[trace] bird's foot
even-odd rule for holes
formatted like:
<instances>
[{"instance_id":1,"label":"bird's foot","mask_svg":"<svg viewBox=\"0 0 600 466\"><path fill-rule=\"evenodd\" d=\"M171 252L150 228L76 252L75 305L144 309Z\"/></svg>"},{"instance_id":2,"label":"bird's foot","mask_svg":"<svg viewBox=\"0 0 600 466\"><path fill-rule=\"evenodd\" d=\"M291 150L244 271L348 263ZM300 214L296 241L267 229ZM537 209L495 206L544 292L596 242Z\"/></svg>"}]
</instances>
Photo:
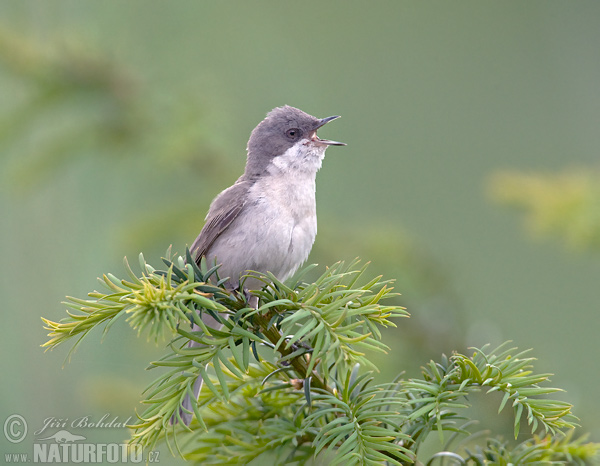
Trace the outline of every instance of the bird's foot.
<instances>
[{"instance_id":1,"label":"bird's foot","mask_svg":"<svg viewBox=\"0 0 600 466\"><path fill-rule=\"evenodd\" d=\"M298 340L297 342L292 345L291 346L292 350L295 351L303 347L306 351L306 353L310 353L314 350L313 349L309 344L301 340Z\"/></svg>"}]
</instances>

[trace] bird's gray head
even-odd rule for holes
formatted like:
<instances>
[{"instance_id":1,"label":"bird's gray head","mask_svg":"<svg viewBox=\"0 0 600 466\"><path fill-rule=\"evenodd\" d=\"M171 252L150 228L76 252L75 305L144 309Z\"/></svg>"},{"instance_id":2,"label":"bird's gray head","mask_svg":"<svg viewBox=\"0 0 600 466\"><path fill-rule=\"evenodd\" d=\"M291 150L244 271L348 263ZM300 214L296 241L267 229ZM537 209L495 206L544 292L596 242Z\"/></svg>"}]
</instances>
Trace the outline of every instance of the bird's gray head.
<instances>
[{"instance_id":1,"label":"bird's gray head","mask_svg":"<svg viewBox=\"0 0 600 466\"><path fill-rule=\"evenodd\" d=\"M316 173L320 167L326 148L330 145L346 145L339 142L321 139L317 135L317 129L340 116L335 116L319 119L288 105L273 109L261 123L252 131L247 148L248 153L245 176L258 176L276 171L306 171Z\"/></svg>"}]
</instances>

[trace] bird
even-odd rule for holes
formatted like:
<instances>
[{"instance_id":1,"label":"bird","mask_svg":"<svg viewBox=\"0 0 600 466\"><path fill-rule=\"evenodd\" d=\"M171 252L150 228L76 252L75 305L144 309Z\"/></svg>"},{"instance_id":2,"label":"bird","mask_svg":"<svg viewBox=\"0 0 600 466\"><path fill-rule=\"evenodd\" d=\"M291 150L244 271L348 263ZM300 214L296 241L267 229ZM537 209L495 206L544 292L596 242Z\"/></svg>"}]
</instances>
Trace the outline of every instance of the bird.
<instances>
[{"instance_id":1,"label":"bird","mask_svg":"<svg viewBox=\"0 0 600 466\"><path fill-rule=\"evenodd\" d=\"M345 146L345 143L319 138L316 131L329 122L338 118L338 115L319 119L297 108L285 105L272 109L251 133L247 146L247 158L244 172L234 184L217 195L210 205L202 230L189 249L198 265L204 256L208 264L218 264L219 277L228 277L224 284L228 289L244 291L261 289L264 283L246 272L272 273L279 281L285 281L306 261L314 243L317 232L316 199L316 175L322 164L328 146ZM179 413L184 423L189 426L193 416L190 398L186 397L180 408ZM197 400L202 385L202 377L198 376L192 391ZM220 325L208 315L203 315L204 322L214 327ZM190 341L190 346L200 346L197 342ZM172 422L178 422L174 414ZM192 330L199 330L194 324Z\"/></svg>"}]
</instances>

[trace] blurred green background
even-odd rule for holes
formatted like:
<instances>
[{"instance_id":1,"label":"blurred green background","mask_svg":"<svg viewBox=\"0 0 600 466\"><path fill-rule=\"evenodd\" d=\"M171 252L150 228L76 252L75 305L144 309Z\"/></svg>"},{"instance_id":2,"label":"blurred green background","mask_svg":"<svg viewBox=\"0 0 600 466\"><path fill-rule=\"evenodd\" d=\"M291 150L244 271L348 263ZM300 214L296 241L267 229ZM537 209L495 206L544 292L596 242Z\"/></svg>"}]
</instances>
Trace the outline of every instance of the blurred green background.
<instances>
[{"instance_id":1,"label":"blurred green background","mask_svg":"<svg viewBox=\"0 0 600 466\"><path fill-rule=\"evenodd\" d=\"M598 165L600 109L600 4L596 1L413 2L387 1L276 2L36 1L10 0L0 3L0 249L2 259L2 379L0 401L2 420L14 412L26 417L31 431L23 444L1 443L3 452L27 451L43 419L132 415L152 374L143 371L147 362L160 356L161 350L139 338L124 324L115 327L100 346L100 333L90 335L62 370L67 348L44 354L39 345L46 341L40 315L57 321L64 315L63 296L82 296L98 286L95 277L110 271L121 276L123 255L135 263L139 251L155 264L170 244L179 253L196 238L211 198L234 181L243 170L248 134L271 108L288 103L319 117L338 114L344 117L323 130L322 136L347 142L347 147L329 149L317 182L319 234L309 261L323 265L356 256L372 261L370 272L397 279L396 288L412 316L386 335L393 357L377 359L386 380L403 370L417 376L419 366L441 353L510 339L521 348L534 348L538 371L555 373L552 385L562 387L593 441L600 441L600 370L598 342L600 203ZM96 429L87 439L117 441L128 436L125 429ZM532 228L522 229L519 218L502 204L520 206ZM510 417L491 419L497 430L510 436Z\"/></svg>"}]
</instances>

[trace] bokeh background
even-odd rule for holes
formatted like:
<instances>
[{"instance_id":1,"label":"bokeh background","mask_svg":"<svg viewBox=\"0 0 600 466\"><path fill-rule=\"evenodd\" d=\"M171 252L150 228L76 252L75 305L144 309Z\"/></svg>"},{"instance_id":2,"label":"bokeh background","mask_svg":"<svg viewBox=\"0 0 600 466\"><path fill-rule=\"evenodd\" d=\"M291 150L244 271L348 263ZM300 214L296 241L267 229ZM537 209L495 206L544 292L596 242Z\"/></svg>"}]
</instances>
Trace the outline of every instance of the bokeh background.
<instances>
[{"instance_id":1,"label":"bokeh background","mask_svg":"<svg viewBox=\"0 0 600 466\"><path fill-rule=\"evenodd\" d=\"M356 257L371 261L370 272L397 279L396 289L413 317L385 335L393 356L377 360L386 381L401 371L418 376L419 366L442 354L511 339L516 347L533 349L539 371L554 373L553 384L564 389L591 440L600 441L599 363L600 179L597 160L600 143L600 4L596 1L411 2L393 1L272 2L39 1L11 0L0 2L0 210L2 383L0 387L1 418L17 412L28 420L30 431L24 444L0 443L3 452L28 451L44 419L134 415L142 390L154 377L143 369L162 349L137 337L124 322L114 327L100 345L101 332L91 334L62 368L68 347L44 354L41 315L56 321L65 314L64 295L82 296L98 287L96 278L109 271L122 276L124 255L134 262L141 251L150 263L158 263L169 245L180 252L196 237L212 197L242 174L248 134L271 108L288 103L320 117L338 114L344 117L323 129L322 136L347 142L346 148L330 148L317 181L319 233L310 261L323 265ZM482 424L510 437L510 415L496 416L497 403L479 408ZM125 429L97 429L87 437L92 441L117 441L128 436ZM162 464L178 463L165 453Z\"/></svg>"}]
</instances>

